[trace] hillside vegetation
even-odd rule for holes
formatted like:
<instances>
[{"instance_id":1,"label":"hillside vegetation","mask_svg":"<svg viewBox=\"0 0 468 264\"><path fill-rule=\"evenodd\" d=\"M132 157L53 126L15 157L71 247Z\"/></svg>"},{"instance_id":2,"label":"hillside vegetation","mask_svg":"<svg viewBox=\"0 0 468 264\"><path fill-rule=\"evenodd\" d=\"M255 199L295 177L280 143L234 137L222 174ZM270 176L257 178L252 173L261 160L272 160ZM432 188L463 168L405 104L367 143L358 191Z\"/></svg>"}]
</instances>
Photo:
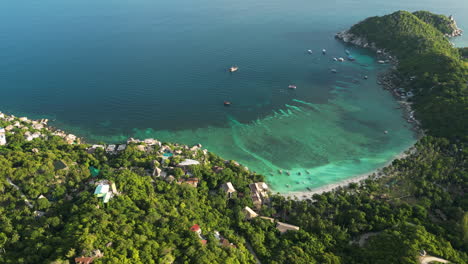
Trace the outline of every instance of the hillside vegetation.
<instances>
[{"instance_id":1,"label":"hillside vegetation","mask_svg":"<svg viewBox=\"0 0 468 264\"><path fill-rule=\"evenodd\" d=\"M456 26L452 20L450 20L447 16L435 14L427 11L418 11L413 13L414 15L426 23L431 25L433 26L437 29L444 34L450 35L453 31L457 29Z\"/></svg>"},{"instance_id":2,"label":"hillside vegetation","mask_svg":"<svg viewBox=\"0 0 468 264\"><path fill-rule=\"evenodd\" d=\"M399 62L398 67L399 85L415 92L414 105L417 118L422 121L424 128L430 131L431 135L467 140L466 125L468 121L468 94L466 78L468 73L468 69L462 60L459 52L439 30L431 24L426 23L415 15L405 11L399 11L392 14L380 17L371 17L353 26L349 31L353 34L366 39L380 48L384 49L397 56ZM423 17L432 22L437 19L427 19L428 15L424 15ZM426 14L426 12L417 12L414 14Z\"/></svg>"}]
</instances>

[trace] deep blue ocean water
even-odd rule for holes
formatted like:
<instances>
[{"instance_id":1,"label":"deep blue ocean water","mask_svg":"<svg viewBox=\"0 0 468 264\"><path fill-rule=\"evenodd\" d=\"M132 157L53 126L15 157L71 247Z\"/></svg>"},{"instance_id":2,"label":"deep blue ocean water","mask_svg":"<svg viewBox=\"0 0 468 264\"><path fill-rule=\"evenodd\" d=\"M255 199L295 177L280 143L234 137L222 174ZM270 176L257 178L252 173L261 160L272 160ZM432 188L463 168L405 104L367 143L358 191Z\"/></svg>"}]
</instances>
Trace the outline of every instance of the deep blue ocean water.
<instances>
[{"instance_id":1,"label":"deep blue ocean water","mask_svg":"<svg viewBox=\"0 0 468 264\"><path fill-rule=\"evenodd\" d=\"M225 158L238 160L253 170L265 174L275 190L284 191L316 187L370 171L382 165L412 144L415 138L392 97L376 85L376 73L385 70L385 66L377 65L373 55L364 50L347 47L334 39L334 34L369 16L386 14L398 10L427 10L447 15L453 14L462 28L468 28L468 2L464 0L369 1L345 0L330 1L278 0L237 1L187 0L161 1L140 0L130 1L64 1L54 0L32 1L17 0L0 2L0 111L33 117L48 117L55 120L53 124L84 137L89 141L122 142L128 137L153 137L163 140L191 144L200 143ZM335 63L331 57L345 57L344 49L350 49L357 62ZM468 37L453 39L458 46L468 45ZM239 65L239 71L231 74L226 71L232 65ZM278 169L291 172L293 176L278 175ZM298 85L296 91L286 89L289 84ZM232 107L223 107L223 101L232 101ZM331 74L330 69L338 69L338 74ZM320 54L323 48L327 49L327 55ZM314 54L306 54L309 48ZM362 80L368 74L369 80Z\"/></svg>"}]
</instances>

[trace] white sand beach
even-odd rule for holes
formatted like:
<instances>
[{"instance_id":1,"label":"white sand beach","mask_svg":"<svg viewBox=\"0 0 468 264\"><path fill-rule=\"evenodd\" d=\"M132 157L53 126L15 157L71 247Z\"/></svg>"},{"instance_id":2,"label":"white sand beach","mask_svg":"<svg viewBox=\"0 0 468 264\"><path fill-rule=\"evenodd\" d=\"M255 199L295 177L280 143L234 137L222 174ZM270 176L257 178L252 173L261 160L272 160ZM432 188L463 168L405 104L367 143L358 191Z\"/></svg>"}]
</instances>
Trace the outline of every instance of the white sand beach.
<instances>
[{"instance_id":1,"label":"white sand beach","mask_svg":"<svg viewBox=\"0 0 468 264\"><path fill-rule=\"evenodd\" d=\"M310 199L315 194L320 194L332 191L340 187L347 187L351 183L358 183L369 178L370 177L375 174L378 178L379 173L381 173L382 169L390 165L393 161L398 159L402 159L408 156L410 152L414 151L414 147L409 148L409 149L402 152L397 155L384 166L368 173L363 174L352 178L341 181L323 186L318 188L313 189L310 191L304 191L284 193L279 194L288 198L302 200L306 199Z\"/></svg>"}]
</instances>

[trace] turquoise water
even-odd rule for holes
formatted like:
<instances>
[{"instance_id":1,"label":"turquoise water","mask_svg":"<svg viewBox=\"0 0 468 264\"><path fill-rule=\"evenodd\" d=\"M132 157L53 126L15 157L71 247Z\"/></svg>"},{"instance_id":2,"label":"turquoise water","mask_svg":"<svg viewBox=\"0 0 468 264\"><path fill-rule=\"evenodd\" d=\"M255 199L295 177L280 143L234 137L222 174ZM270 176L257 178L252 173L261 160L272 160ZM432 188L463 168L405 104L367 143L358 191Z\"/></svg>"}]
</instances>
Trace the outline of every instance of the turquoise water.
<instances>
[{"instance_id":1,"label":"turquoise water","mask_svg":"<svg viewBox=\"0 0 468 264\"><path fill-rule=\"evenodd\" d=\"M0 94L0 109L5 112L34 117L48 117L55 120L53 124L93 141L120 142L131 136L142 138L153 137L161 140L191 144L198 143L227 159L235 159L254 171L265 174L276 191L302 190L308 187L317 187L371 171L383 165L395 155L414 143L415 139L392 98L376 84L376 73L385 69L366 51L344 46L333 38L334 34L371 15L380 15L400 9L418 10L423 9L445 14L453 14L461 27L468 26L468 4L463 0L438 1L434 0L404 1L363 1L341 0L330 2L297 0L289 1L270 0L246 1L204 0L196 1L178 0L165 2L145 0L126 1L118 0L108 2L87 0L70 2L57 0L29 1L20 0L0 2ZM345 48L350 50L357 62L335 63L331 57L345 57ZM232 64L240 67L238 72L231 74L226 71ZM466 45L467 37L454 40L457 45ZM232 101L232 107L223 107L223 101ZM291 84L298 85L295 91L286 89ZM278 170L289 171L291 175L279 174ZM331 74L330 69L338 69L338 74ZM325 56L319 52L324 48L328 50ZM313 49L313 54L307 54L306 49Z\"/></svg>"}]
</instances>

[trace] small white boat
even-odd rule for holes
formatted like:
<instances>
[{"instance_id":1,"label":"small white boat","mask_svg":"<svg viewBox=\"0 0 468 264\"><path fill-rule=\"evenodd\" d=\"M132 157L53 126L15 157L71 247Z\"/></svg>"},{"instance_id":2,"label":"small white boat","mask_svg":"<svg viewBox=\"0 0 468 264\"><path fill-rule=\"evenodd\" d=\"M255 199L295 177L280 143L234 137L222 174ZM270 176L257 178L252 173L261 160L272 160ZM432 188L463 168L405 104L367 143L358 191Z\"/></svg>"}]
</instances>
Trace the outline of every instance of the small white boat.
<instances>
[{"instance_id":1,"label":"small white boat","mask_svg":"<svg viewBox=\"0 0 468 264\"><path fill-rule=\"evenodd\" d=\"M309 49L309 50L306 51L310 54L314 53L313 52L313 51Z\"/></svg>"},{"instance_id":2,"label":"small white boat","mask_svg":"<svg viewBox=\"0 0 468 264\"><path fill-rule=\"evenodd\" d=\"M230 73L231 72L235 72L238 71L239 67L235 66L233 66L229 68Z\"/></svg>"},{"instance_id":3,"label":"small white boat","mask_svg":"<svg viewBox=\"0 0 468 264\"><path fill-rule=\"evenodd\" d=\"M331 69L332 74L333 73L337 73L337 70L335 69Z\"/></svg>"},{"instance_id":4,"label":"small white boat","mask_svg":"<svg viewBox=\"0 0 468 264\"><path fill-rule=\"evenodd\" d=\"M368 77L367 75L363 77L365 78L363 79L366 79L367 81Z\"/></svg>"},{"instance_id":5,"label":"small white boat","mask_svg":"<svg viewBox=\"0 0 468 264\"><path fill-rule=\"evenodd\" d=\"M322 53L325 54L326 54L326 49L322 49Z\"/></svg>"},{"instance_id":6,"label":"small white boat","mask_svg":"<svg viewBox=\"0 0 468 264\"><path fill-rule=\"evenodd\" d=\"M337 61L344 62L345 60L345 59L341 57L337 59L339 60Z\"/></svg>"},{"instance_id":7,"label":"small white boat","mask_svg":"<svg viewBox=\"0 0 468 264\"><path fill-rule=\"evenodd\" d=\"M334 61L338 61L338 60L335 56L333 59Z\"/></svg>"},{"instance_id":8,"label":"small white boat","mask_svg":"<svg viewBox=\"0 0 468 264\"><path fill-rule=\"evenodd\" d=\"M298 87L295 85L289 85L288 88L291 89L295 89Z\"/></svg>"}]
</instances>

